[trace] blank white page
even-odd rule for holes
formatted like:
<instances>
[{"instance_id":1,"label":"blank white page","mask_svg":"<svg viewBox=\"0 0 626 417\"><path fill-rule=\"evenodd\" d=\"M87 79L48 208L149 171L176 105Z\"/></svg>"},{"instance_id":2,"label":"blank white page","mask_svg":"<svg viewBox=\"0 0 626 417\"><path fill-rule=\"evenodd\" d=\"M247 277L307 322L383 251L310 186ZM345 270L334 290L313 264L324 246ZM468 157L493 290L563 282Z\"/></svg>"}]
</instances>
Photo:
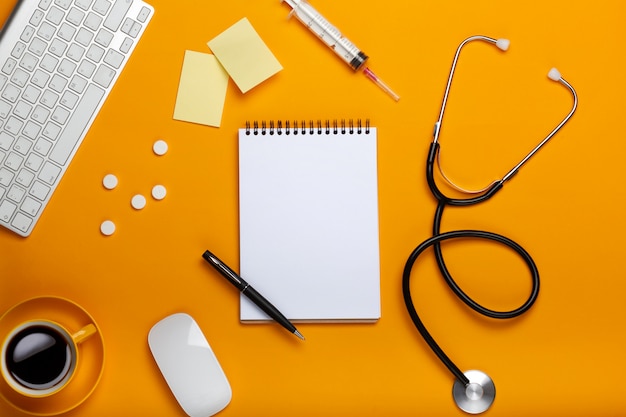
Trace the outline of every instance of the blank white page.
<instances>
[{"instance_id":1,"label":"blank white page","mask_svg":"<svg viewBox=\"0 0 626 417\"><path fill-rule=\"evenodd\" d=\"M291 320L316 321L372 321L380 318L380 281L376 128L364 127L358 132L332 133L303 131L280 128L264 134L248 129L239 129L240 274L246 280ZM240 320L268 320L268 316L242 294Z\"/></svg>"}]
</instances>

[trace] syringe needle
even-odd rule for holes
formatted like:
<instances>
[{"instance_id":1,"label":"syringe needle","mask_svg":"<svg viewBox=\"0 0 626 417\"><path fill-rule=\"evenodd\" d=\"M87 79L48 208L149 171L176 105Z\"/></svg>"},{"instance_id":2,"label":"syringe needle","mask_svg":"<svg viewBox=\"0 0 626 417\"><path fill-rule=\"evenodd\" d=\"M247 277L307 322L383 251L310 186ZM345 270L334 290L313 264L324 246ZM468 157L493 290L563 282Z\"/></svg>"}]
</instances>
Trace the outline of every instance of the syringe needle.
<instances>
[{"instance_id":1,"label":"syringe needle","mask_svg":"<svg viewBox=\"0 0 626 417\"><path fill-rule=\"evenodd\" d=\"M339 57L355 71L361 70L368 59L368 56L345 37L337 28L332 25L318 12L313 8L307 0L280 0L286 2L292 9L290 16L295 15L298 20L314 33ZM399 101L399 96L392 90L368 68L363 69L365 75L396 101Z\"/></svg>"},{"instance_id":2,"label":"syringe needle","mask_svg":"<svg viewBox=\"0 0 626 417\"><path fill-rule=\"evenodd\" d=\"M364 74L384 91L391 97L396 101L399 101L400 97L388 86L377 76L367 67L363 70Z\"/></svg>"}]
</instances>

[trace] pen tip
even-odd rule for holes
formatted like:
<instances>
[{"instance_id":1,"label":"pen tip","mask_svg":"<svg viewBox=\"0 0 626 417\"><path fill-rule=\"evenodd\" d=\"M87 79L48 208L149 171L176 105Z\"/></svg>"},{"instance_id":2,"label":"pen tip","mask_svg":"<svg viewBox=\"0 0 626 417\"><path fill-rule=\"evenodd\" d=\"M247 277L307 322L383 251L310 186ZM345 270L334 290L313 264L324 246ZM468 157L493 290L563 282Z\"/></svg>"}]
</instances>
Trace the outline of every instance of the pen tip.
<instances>
[{"instance_id":1,"label":"pen tip","mask_svg":"<svg viewBox=\"0 0 626 417\"><path fill-rule=\"evenodd\" d=\"M302 340L305 340L304 336L297 330L295 330L294 333L296 336Z\"/></svg>"}]
</instances>

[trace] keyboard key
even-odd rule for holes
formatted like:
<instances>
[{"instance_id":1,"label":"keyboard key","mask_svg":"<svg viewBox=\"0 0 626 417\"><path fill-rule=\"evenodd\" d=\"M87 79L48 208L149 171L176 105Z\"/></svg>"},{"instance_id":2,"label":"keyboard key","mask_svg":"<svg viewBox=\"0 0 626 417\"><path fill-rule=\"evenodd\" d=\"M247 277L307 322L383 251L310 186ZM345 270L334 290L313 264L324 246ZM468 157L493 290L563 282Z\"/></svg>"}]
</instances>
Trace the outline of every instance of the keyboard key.
<instances>
[{"instance_id":1,"label":"keyboard key","mask_svg":"<svg viewBox=\"0 0 626 417\"><path fill-rule=\"evenodd\" d=\"M7 194L7 198L18 204L21 202L24 197L25 193L26 195L26 190L21 187L17 185L13 185L9 190Z\"/></svg>"},{"instance_id":2,"label":"keyboard key","mask_svg":"<svg viewBox=\"0 0 626 417\"><path fill-rule=\"evenodd\" d=\"M40 10L35 10L35 11L31 17L31 18L29 22L34 26L38 26L41 21L44 17L44 13Z\"/></svg>"},{"instance_id":3,"label":"keyboard key","mask_svg":"<svg viewBox=\"0 0 626 417\"><path fill-rule=\"evenodd\" d=\"M83 132L104 96L105 91L93 85L89 85L86 90L84 95L69 120L57 143L49 156L51 160L62 165L66 163L67 160L77 144Z\"/></svg>"},{"instance_id":4,"label":"keyboard key","mask_svg":"<svg viewBox=\"0 0 626 417\"><path fill-rule=\"evenodd\" d=\"M19 169L24 159L23 157L14 152L9 153L9 154L4 162L4 166L15 172Z\"/></svg>"},{"instance_id":5,"label":"keyboard key","mask_svg":"<svg viewBox=\"0 0 626 417\"><path fill-rule=\"evenodd\" d=\"M59 29L58 34L59 37L67 42L69 42L72 40L77 29L67 23L63 23Z\"/></svg>"},{"instance_id":6,"label":"keyboard key","mask_svg":"<svg viewBox=\"0 0 626 417\"><path fill-rule=\"evenodd\" d=\"M40 102L48 108L51 109L55 106L57 101L59 97L59 95L50 90L46 90L43 94L41 98Z\"/></svg>"},{"instance_id":7,"label":"keyboard key","mask_svg":"<svg viewBox=\"0 0 626 417\"><path fill-rule=\"evenodd\" d=\"M23 53L26 49L26 45L22 42L18 42L14 47L10 55L19 60Z\"/></svg>"},{"instance_id":8,"label":"keyboard key","mask_svg":"<svg viewBox=\"0 0 626 417\"><path fill-rule=\"evenodd\" d=\"M42 59L40 65L41 68L49 72L53 72L55 70L59 61L60 60L49 54L46 54Z\"/></svg>"},{"instance_id":9,"label":"keyboard key","mask_svg":"<svg viewBox=\"0 0 626 417\"><path fill-rule=\"evenodd\" d=\"M44 21L37 32L37 35L41 38L47 41L50 41L54 35L56 31L56 28L49 23Z\"/></svg>"},{"instance_id":10,"label":"keyboard key","mask_svg":"<svg viewBox=\"0 0 626 417\"><path fill-rule=\"evenodd\" d=\"M50 192L50 187L47 186L39 181L35 181L29 192L29 194L33 196L42 201L47 197L49 192Z\"/></svg>"},{"instance_id":11,"label":"keyboard key","mask_svg":"<svg viewBox=\"0 0 626 417\"><path fill-rule=\"evenodd\" d=\"M75 74L70 83L69 88L75 92L79 94L82 94L87 84L87 80Z\"/></svg>"},{"instance_id":12,"label":"keyboard key","mask_svg":"<svg viewBox=\"0 0 626 417\"><path fill-rule=\"evenodd\" d=\"M1 169L0 167L0 185L7 187L9 186L14 177L14 174L6 168L2 167Z\"/></svg>"},{"instance_id":13,"label":"keyboard key","mask_svg":"<svg viewBox=\"0 0 626 417\"><path fill-rule=\"evenodd\" d=\"M9 102L11 103L15 103L15 102L19 96L20 92L18 88L11 84L8 84L2 93L1 97L5 99Z\"/></svg>"},{"instance_id":14,"label":"keyboard key","mask_svg":"<svg viewBox=\"0 0 626 417\"><path fill-rule=\"evenodd\" d=\"M50 113L50 111L39 105L37 105L31 116L34 120L40 123L42 123L46 121Z\"/></svg>"},{"instance_id":15,"label":"keyboard key","mask_svg":"<svg viewBox=\"0 0 626 417\"><path fill-rule=\"evenodd\" d=\"M8 134L8 133L4 132L0 132L0 149L7 151L10 149L15 139L14 136Z\"/></svg>"},{"instance_id":16,"label":"keyboard key","mask_svg":"<svg viewBox=\"0 0 626 417\"><path fill-rule=\"evenodd\" d=\"M78 73L84 77L87 78L91 78L91 77L96 69L96 65L92 62L87 61L83 61L78 68Z\"/></svg>"},{"instance_id":17,"label":"keyboard key","mask_svg":"<svg viewBox=\"0 0 626 417\"><path fill-rule=\"evenodd\" d=\"M125 38L120 47L120 51L125 54L128 53L131 48L133 44L133 40L131 38L127 37L128 38Z\"/></svg>"},{"instance_id":18,"label":"keyboard key","mask_svg":"<svg viewBox=\"0 0 626 417\"><path fill-rule=\"evenodd\" d=\"M13 74L11 78L11 82L19 87L24 87L29 78L29 74L21 69L19 67Z\"/></svg>"},{"instance_id":19,"label":"keyboard key","mask_svg":"<svg viewBox=\"0 0 626 417\"><path fill-rule=\"evenodd\" d=\"M142 7L137 17L137 20L142 23L145 23L150 14L150 10L146 7Z\"/></svg>"},{"instance_id":20,"label":"keyboard key","mask_svg":"<svg viewBox=\"0 0 626 417\"><path fill-rule=\"evenodd\" d=\"M38 180L39 179L50 185L53 185L61 172L61 168L49 162L45 162L43 167L38 176Z\"/></svg>"},{"instance_id":21,"label":"keyboard key","mask_svg":"<svg viewBox=\"0 0 626 417\"><path fill-rule=\"evenodd\" d=\"M92 12L89 12L84 22L84 25L88 28L94 31L98 30L103 20L102 17L101 17L96 14Z\"/></svg>"},{"instance_id":22,"label":"keyboard key","mask_svg":"<svg viewBox=\"0 0 626 417\"><path fill-rule=\"evenodd\" d=\"M22 32L21 36L20 37L21 40L27 43L30 42L31 39L35 32L35 28L31 26L26 26Z\"/></svg>"},{"instance_id":23,"label":"keyboard key","mask_svg":"<svg viewBox=\"0 0 626 417\"><path fill-rule=\"evenodd\" d=\"M46 20L52 23L56 26L58 26L62 21L65 15L65 13L57 7L53 6L47 14L46 16Z\"/></svg>"},{"instance_id":24,"label":"keyboard key","mask_svg":"<svg viewBox=\"0 0 626 417\"><path fill-rule=\"evenodd\" d=\"M104 58L104 62L117 69L120 68L121 65L124 59L124 55L112 49L108 50Z\"/></svg>"},{"instance_id":25,"label":"keyboard key","mask_svg":"<svg viewBox=\"0 0 626 417\"><path fill-rule=\"evenodd\" d=\"M77 62L81 60L85 52L85 48L77 44L72 44L68 49L66 56L73 60Z\"/></svg>"},{"instance_id":26,"label":"keyboard key","mask_svg":"<svg viewBox=\"0 0 626 417\"><path fill-rule=\"evenodd\" d=\"M69 22L76 26L79 26L82 22L82 21L85 16L85 12L80 10L76 8L72 8L68 13L66 19Z\"/></svg>"},{"instance_id":27,"label":"keyboard key","mask_svg":"<svg viewBox=\"0 0 626 417\"><path fill-rule=\"evenodd\" d=\"M6 118L10 112L12 108L8 103L3 100L0 100L0 118Z\"/></svg>"},{"instance_id":28,"label":"keyboard key","mask_svg":"<svg viewBox=\"0 0 626 417\"><path fill-rule=\"evenodd\" d=\"M105 88L108 88L116 74L114 70L109 67L105 65L101 65L96 72L93 78L94 82Z\"/></svg>"},{"instance_id":29,"label":"keyboard key","mask_svg":"<svg viewBox=\"0 0 626 417\"><path fill-rule=\"evenodd\" d=\"M31 42L28 50L38 56L42 55L46 49L47 45L43 40L37 37L35 37Z\"/></svg>"},{"instance_id":30,"label":"keyboard key","mask_svg":"<svg viewBox=\"0 0 626 417\"><path fill-rule=\"evenodd\" d=\"M132 0L116 0L109 14L105 20L104 25L107 28L113 31L117 31L119 28L130 7L132 4Z\"/></svg>"},{"instance_id":31,"label":"keyboard key","mask_svg":"<svg viewBox=\"0 0 626 417\"><path fill-rule=\"evenodd\" d=\"M69 91L66 91L61 98L60 101L61 104L70 110L74 108L78 100L78 96Z\"/></svg>"},{"instance_id":32,"label":"keyboard key","mask_svg":"<svg viewBox=\"0 0 626 417\"><path fill-rule=\"evenodd\" d=\"M36 216L42 206L41 203L30 197L26 197L20 208L20 209L26 213L31 216Z\"/></svg>"},{"instance_id":33,"label":"keyboard key","mask_svg":"<svg viewBox=\"0 0 626 417\"><path fill-rule=\"evenodd\" d=\"M7 200L3 200L0 204L0 221L7 223L10 221L17 207L15 204Z\"/></svg>"},{"instance_id":34,"label":"keyboard key","mask_svg":"<svg viewBox=\"0 0 626 417\"><path fill-rule=\"evenodd\" d=\"M99 63L102 58L104 54L104 49L97 45L93 44L89 48L86 54L86 57L92 61L96 63Z\"/></svg>"},{"instance_id":35,"label":"keyboard key","mask_svg":"<svg viewBox=\"0 0 626 417\"><path fill-rule=\"evenodd\" d=\"M17 86L21 88L25 86L28 81L30 75L26 72L20 68L17 68L11 77L11 82Z\"/></svg>"},{"instance_id":36,"label":"keyboard key","mask_svg":"<svg viewBox=\"0 0 626 417\"><path fill-rule=\"evenodd\" d=\"M38 7L43 10L47 10L50 5L52 2L52 0L40 0Z\"/></svg>"},{"instance_id":37,"label":"keyboard key","mask_svg":"<svg viewBox=\"0 0 626 417\"><path fill-rule=\"evenodd\" d=\"M82 61L79 67L77 72L81 75L87 78L91 78L95 70L96 66L95 64L89 61L85 60L83 61Z\"/></svg>"},{"instance_id":38,"label":"keyboard key","mask_svg":"<svg viewBox=\"0 0 626 417\"><path fill-rule=\"evenodd\" d=\"M43 158L33 153L31 153L28 157L25 163L25 166L30 169L34 171L38 171L43 163Z\"/></svg>"},{"instance_id":39,"label":"keyboard key","mask_svg":"<svg viewBox=\"0 0 626 417\"><path fill-rule=\"evenodd\" d=\"M11 116L10 116L7 121L7 122L4 127L5 131L6 131L16 136L18 135L22 128L24 123L15 117Z\"/></svg>"},{"instance_id":40,"label":"keyboard key","mask_svg":"<svg viewBox=\"0 0 626 417\"><path fill-rule=\"evenodd\" d=\"M29 187L34 179L34 174L26 169L21 169L16 178L16 182L24 186L25 187Z\"/></svg>"},{"instance_id":41,"label":"keyboard key","mask_svg":"<svg viewBox=\"0 0 626 417\"><path fill-rule=\"evenodd\" d=\"M13 149L20 153L21 155L25 156L28 152L29 151L31 146L32 146L32 142L26 138L24 137L19 137ZM29 123L33 123L31 122L29 121Z\"/></svg>"},{"instance_id":42,"label":"keyboard key","mask_svg":"<svg viewBox=\"0 0 626 417\"><path fill-rule=\"evenodd\" d=\"M66 122L69 117L70 112L61 107L57 107L52 114L51 119L58 123L62 125Z\"/></svg>"},{"instance_id":43,"label":"keyboard key","mask_svg":"<svg viewBox=\"0 0 626 417\"><path fill-rule=\"evenodd\" d=\"M49 48L49 51L54 55L59 58L61 58L65 52L68 46L69 45L62 40L60 39L54 39L51 44Z\"/></svg>"},{"instance_id":44,"label":"keyboard key","mask_svg":"<svg viewBox=\"0 0 626 417\"><path fill-rule=\"evenodd\" d=\"M65 87L68 81L66 78L61 75L57 74L55 74L54 76L53 74L51 81L50 80L49 86L52 90L56 92L61 93L65 90Z\"/></svg>"},{"instance_id":45,"label":"keyboard key","mask_svg":"<svg viewBox=\"0 0 626 417\"><path fill-rule=\"evenodd\" d=\"M30 72L31 72L36 68L38 61L38 59L32 55L28 53L26 53L23 57L19 64L20 67Z\"/></svg>"},{"instance_id":46,"label":"keyboard key","mask_svg":"<svg viewBox=\"0 0 626 417\"><path fill-rule=\"evenodd\" d=\"M96 0L93 6L93 10L100 14L104 16L108 11L111 5L111 3L107 0Z\"/></svg>"},{"instance_id":47,"label":"keyboard key","mask_svg":"<svg viewBox=\"0 0 626 417\"><path fill-rule=\"evenodd\" d=\"M14 109L14 114L20 118L22 119L26 119L30 113L33 107L29 104L24 101L20 100L16 105Z\"/></svg>"},{"instance_id":48,"label":"keyboard key","mask_svg":"<svg viewBox=\"0 0 626 417\"><path fill-rule=\"evenodd\" d=\"M82 45L82 46L89 47L94 36L94 34L90 31L84 28L81 28L76 36L75 41Z\"/></svg>"},{"instance_id":49,"label":"keyboard key","mask_svg":"<svg viewBox=\"0 0 626 417\"><path fill-rule=\"evenodd\" d=\"M50 122L48 122L45 126L42 133L43 136L53 141L55 141L61 131L61 127L58 125L54 123Z\"/></svg>"},{"instance_id":50,"label":"keyboard key","mask_svg":"<svg viewBox=\"0 0 626 417\"><path fill-rule=\"evenodd\" d=\"M134 22L131 18L126 18L123 23L120 29L123 33L128 34L129 34L132 28L132 26Z\"/></svg>"},{"instance_id":51,"label":"keyboard key","mask_svg":"<svg viewBox=\"0 0 626 417\"><path fill-rule=\"evenodd\" d=\"M47 140L43 138L39 138L36 143L34 149L36 152L43 156L46 156L50 150L52 146L52 143ZM35 168L38 169L40 168Z\"/></svg>"},{"instance_id":52,"label":"keyboard key","mask_svg":"<svg viewBox=\"0 0 626 417\"><path fill-rule=\"evenodd\" d=\"M67 59L63 59L60 64L58 68L58 72L67 77L70 78L76 69L76 64L72 62Z\"/></svg>"},{"instance_id":53,"label":"keyboard key","mask_svg":"<svg viewBox=\"0 0 626 417\"><path fill-rule=\"evenodd\" d=\"M86 11L88 10L91 5L93 1L94 0L75 0L75 5Z\"/></svg>"},{"instance_id":54,"label":"keyboard key","mask_svg":"<svg viewBox=\"0 0 626 417\"><path fill-rule=\"evenodd\" d=\"M98 33L95 38L95 42L102 46L106 48L109 47L110 44L113 38L113 34L110 32L104 29L100 29Z\"/></svg>"},{"instance_id":55,"label":"keyboard key","mask_svg":"<svg viewBox=\"0 0 626 417\"><path fill-rule=\"evenodd\" d=\"M26 233L32 223L33 220L22 213L18 212L15 216L15 217L11 223L12 226L21 231L24 233Z\"/></svg>"},{"instance_id":56,"label":"keyboard key","mask_svg":"<svg viewBox=\"0 0 626 417\"><path fill-rule=\"evenodd\" d=\"M54 4L66 10L68 9L71 4L71 0L54 0Z\"/></svg>"},{"instance_id":57,"label":"keyboard key","mask_svg":"<svg viewBox=\"0 0 626 417\"><path fill-rule=\"evenodd\" d=\"M26 138L28 138L32 140L35 140L39 134L41 128L38 124L31 120L28 120L22 132Z\"/></svg>"},{"instance_id":58,"label":"keyboard key","mask_svg":"<svg viewBox=\"0 0 626 417\"><path fill-rule=\"evenodd\" d=\"M13 59L9 58L5 63L3 66L1 71L4 73L10 76L13 70L16 66L17 65L17 61Z\"/></svg>"}]
</instances>

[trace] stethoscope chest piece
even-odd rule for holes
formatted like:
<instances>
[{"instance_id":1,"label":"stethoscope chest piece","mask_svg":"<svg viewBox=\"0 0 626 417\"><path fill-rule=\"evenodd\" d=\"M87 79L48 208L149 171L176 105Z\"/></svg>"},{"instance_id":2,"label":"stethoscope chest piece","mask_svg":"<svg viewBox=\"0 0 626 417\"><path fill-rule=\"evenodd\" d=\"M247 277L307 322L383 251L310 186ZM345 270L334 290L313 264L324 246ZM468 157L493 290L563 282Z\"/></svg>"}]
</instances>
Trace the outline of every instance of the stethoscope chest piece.
<instances>
[{"instance_id":1,"label":"stethoscope chest piece","mask_svg":"<svg viewBox=\"0 0 626 417\"><path fill-rule=\"evenodd\" d=\"M469 383L465 384L457 379L453 386L453 397L456 404L460 409L470 414L479 414L489 409L495 398L495 385L489 376L482 372L477 370L465 371L464 375L468 378Z\"/></svg>"}]
</instances>

